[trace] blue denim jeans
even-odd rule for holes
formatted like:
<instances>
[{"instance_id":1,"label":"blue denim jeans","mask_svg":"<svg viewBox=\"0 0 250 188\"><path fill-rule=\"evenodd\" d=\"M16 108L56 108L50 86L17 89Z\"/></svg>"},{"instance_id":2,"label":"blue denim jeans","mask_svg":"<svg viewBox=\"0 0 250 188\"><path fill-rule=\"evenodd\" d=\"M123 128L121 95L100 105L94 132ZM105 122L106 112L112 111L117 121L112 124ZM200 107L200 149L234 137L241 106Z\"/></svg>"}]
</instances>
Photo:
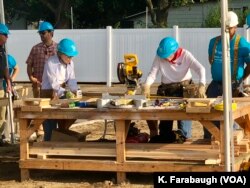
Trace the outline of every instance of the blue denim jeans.
<instances>
[{"instance_id":1,"label":"blue denim jeans","mask_svg":"<svg viewBox=\"0 0 250 188\"><path fill-rule=\"evenodd\" d=\"M192 80L188 80L178 84L174 83L173 82L173 86L163 84L159 86L157 91L157 95L162 96L182 97L183 97L183 86L188 84L192 83ZM192 125L192 121L188 120L179 120L177 121L178 129L182 131L183 135L187 138L191 138L192 134L191 133ZM159 126L159 134L162 136L167 137L171 134L173 126L173 120L161 120Z\"/></svg>"},{"instance_id":2,"label":"blue denim jeans","mask_svg":"<svg viewBox=\"0 0 250 188\"><path fill-rule=\"evenodd\" d=\"M187 138L191 138L192 134L191 132L192 126L192 121L188 120L178 120L177 123L178 129L182 131L184 136ZM160 132L158 133L162 136L166 137L170 135L173 127L173 121L171 120L161 120L159 126L159 130Z\"/></svg>"},{"instance_id":3,"label":"blue denim jeans","mask_svg":"<svg viewBox=\"0 0 250 188\"><path fill-rule=\"evenodd\" d=\"M54 131L57 127L57 120L49 119L47 121L46 119L43 123L44 135L44 141L50 141L51 139L53 129Z\"/></svg>"}]
</instances>

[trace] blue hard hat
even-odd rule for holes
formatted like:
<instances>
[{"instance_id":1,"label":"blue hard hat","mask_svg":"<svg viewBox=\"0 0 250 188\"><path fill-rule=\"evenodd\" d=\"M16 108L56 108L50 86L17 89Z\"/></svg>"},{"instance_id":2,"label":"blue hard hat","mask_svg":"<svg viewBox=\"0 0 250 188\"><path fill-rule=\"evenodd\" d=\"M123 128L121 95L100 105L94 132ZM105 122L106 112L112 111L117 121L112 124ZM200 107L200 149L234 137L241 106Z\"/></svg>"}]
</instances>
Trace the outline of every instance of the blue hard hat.
<instances>
[{"instance_id":1,"label":"blue hard hat","mask_svg":"<svg viewBox=\"0 0 250 188\"><path fill-rule=\"evenodd\" d=\"M76 50L76 46L75 44L71 39L65 38L66 39L62 39L59 43L57 49L60 52L68 56L72 57L77 55L78 53L77 48Z\"/></svg>"},{"instance_id":2,"label":"blue hard hat","mask_svg":"<svg viewBox=\"0 0 250 188\"><path fill-rule=\"evenodd\" d=\"M249 27L250 29L250 14L248 14L246 18L246 23L248 26L247 30Z\"/></svg>"},{"instance_id":3,"label":"blue hard hat","mask_svg":"<svg viewBox=\"0 0 250 188\"><path fill-rule=\"evenodd\" d=\"M12 55L8 54L8 64L9 68L11 68L15 66L17 65L15 64L17 64L15 59Z\"/></svg>"},{"instance_id":4,"label":"blue hard hat","mask_svg":"<svg viewBox=\"0 0 250 188\"><path fill-rule=\"evenodd\" d=\"M6 35L10 34L8 27L4 24L0 23L0 34L2 34Z\"/></svg>"},{"instance_id":5,"label":"blue hard hat","mask_svg":"<svg viewBox=\"0 0 250 188\"><path fill-rule=\"evenodd\" d=\"M178 50L179 46L177 42L174 38L169 37L165 37L167 38L162 39L157 50L157 55L161 58L167 58L173 54Z\"/></svg>"},{"instance_id":6,"label":"blue hard hat","mask_svg":"<svg viewBox=\"0 0 250 188\"><path fill-rule=\"evenodd\" d=\"M40 32L48 30L53 31L54 29L52 25L51 24L51 23L45 21L41 23L40 23L39 27L38 32Z\"/></svg>"}]
</instances>

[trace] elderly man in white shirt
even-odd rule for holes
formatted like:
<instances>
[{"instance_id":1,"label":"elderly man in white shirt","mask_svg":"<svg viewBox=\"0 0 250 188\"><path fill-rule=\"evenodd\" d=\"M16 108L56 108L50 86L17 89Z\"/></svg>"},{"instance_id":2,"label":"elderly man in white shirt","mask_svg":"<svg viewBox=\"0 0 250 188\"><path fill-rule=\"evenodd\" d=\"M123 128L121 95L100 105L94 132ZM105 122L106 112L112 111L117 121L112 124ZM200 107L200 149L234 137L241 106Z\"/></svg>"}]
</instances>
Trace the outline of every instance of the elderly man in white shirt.
<instances>
[{"instance_id":1,"label":"elderly man in white shirt","mask_svg":"<svg viewBox=\"0 0 250 188\"><path fill-rule=\"evenodd\" d=\"M158 87L157 94L161 96L178 97L183 97L183 88L188 85L192 83L192 77L191 70L198 75L199 79L198 97L202 98L206 98L205 91L206 78L205 75L205 69L191 53L187 50L179 47L179 45L176 40L170 37L165 37L167 38L162 39L157 50L157 54L155 58L150 72L143 86L142 91L147 97L150 96L150 87L154 82L156 78L158 73L161 73L161 80L162 84ZM173 120L166 120L160 121L159 128L159 136L158 134L157 121L147 121L150 130L151 142L171 142L172 139L167 138L171 136L173 124ZM186 139L191 139L191 129L192 121L187 120L178 121L178 128Z\"/></svg>"},{"instance_id":2,"label":"elderly man in white shirt","mask_svg":"<svg viewBox=\"0 0 250 188\"><path fill-rule=\"evenodd\" d=\"M75 78L74 65L72 58L78 54L75 43L71 39L65 38L60 41L57 48L58 51L56 55L50 57L45 64L42 80L41 93L41 98L49 98L53 99L60 98L64 97L66 91L65 87L66 85L71 92L76 93L77 91L77 82ZM51 141L52 131L56 129L59 131L70 135L79 136L79 140L81 135L76 132L69 130L69 128L75 120L45 120L43 124L45 133L44 137L44 141ZM58 129L57 127L58 124Z\"/></svg>"}]
</instances>

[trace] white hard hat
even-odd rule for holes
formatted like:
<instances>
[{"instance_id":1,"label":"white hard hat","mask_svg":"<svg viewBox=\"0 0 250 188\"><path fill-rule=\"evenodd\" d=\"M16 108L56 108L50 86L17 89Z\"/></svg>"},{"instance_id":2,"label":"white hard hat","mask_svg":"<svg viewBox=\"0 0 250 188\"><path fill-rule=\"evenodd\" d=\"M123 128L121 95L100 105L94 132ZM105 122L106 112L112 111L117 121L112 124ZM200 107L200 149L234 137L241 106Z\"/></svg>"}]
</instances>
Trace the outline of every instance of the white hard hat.
<instances>
[{"instance_id":1,"label":"white hard hat","mask_svg":"<svg viewBox=\"0 0 250 188\"><path fill-rule=\"evenodd\" d=\"M232 11L229 11L227 15L226 21L226 25L229 27L233 27L238 25L239 21L238 23L238 17L236 13Z\"/></svg>"}]
</instances>

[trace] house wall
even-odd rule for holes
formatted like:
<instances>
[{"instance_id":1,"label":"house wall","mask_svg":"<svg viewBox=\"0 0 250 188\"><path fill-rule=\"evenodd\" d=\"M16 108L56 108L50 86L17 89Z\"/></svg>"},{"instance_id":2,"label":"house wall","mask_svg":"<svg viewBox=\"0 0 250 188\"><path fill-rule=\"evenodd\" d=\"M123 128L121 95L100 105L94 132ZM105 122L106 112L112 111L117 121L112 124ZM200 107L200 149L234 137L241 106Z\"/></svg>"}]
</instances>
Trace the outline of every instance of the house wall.
<instances>
[{"instance_id":1,"label":"house wall","mask_svg":"<svg viewBox=\"0 0 250 188\"><path fill-rule=\"evenodd\" d=\"M11 24L7 24L9 29L12 30L23 29L27 29L27 24L25 19L23 18L17 18L19 19L15 18L11 20L13 21L12 22Z\"/></svg>"},{"instance_id":2,"label":"house wall","mask_svg":"<svg viewBox=\"0 0 250 188\"><path fill-rule=\"evenodd\" d=\"M168 18L168 27L171 28L175 25L177 25L182 28L197 28L204 27L205 25L205 20L210 10L212 10L220 4L216 3L201 3L199 4L194 4L190 6L174 8L170 8ZM229 1L229 9L232 10L243 11L243 7L248 7L248 8L250 12L250 0L233 0ZM145 28L146 26L146 14L145 14L132 20L134 20L134 27L137 28ZM151 21L150 15L148 15L148 28L152 28L153 26L152 22Z\"/></svg>"},{"instance_id":3,"label":"house wall","mask_svg":"<svg viewBox=\"0 0 250 188\"><path fill-rule=\"evenodd\" d=\"M191 52L205 67L207 72L206 78L208 84L211 80L210 69L207 52L209 41L212 37L219 35L221 31L220 28L179 28L177 27L165 29L113 29L109 27L106 29L55 30L54 36L54 40L58 42L65 37L73 39L76 43L79 52L78 56L74 57L76 77L79 82L106 82L108 86L111 82L118 83L117 72L117 64L120 62L124 62L123 55L129 53L133 53L137 54L139 61L138 68L143 71L142 81L144 81L149 72L152 65L152 62L156 54L156 50L161 39L167 36L171 36L177 38L181 47L185 48ZM15 57L20 68L20 72L16 80L19 81L29 81L26 71L26 60L33 45L34 45L41 41L37 30L10 30L11 34L8 39L7 45L8 53L13 55ZM249 42L250 29L246 30L246 28L238 28L238 33L243 36L247 37ZM194 73L194 81L198 82L198 77ZM159 76L155 82L160 82L160 78Z\"/></svg>"}]
</instances>

